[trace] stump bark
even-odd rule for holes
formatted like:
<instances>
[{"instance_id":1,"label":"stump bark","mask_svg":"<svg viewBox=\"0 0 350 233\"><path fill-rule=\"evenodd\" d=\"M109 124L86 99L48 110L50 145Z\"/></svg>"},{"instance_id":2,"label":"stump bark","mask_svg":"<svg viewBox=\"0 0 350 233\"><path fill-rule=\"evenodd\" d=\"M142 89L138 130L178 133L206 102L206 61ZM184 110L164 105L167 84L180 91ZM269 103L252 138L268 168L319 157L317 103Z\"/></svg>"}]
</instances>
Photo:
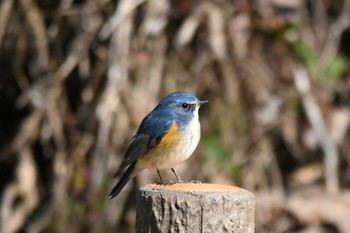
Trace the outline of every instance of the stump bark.
<instances>
[{"instance_id":1,"label":"stump bark","mask_svg":"<svg viewBox=\"0 0 350 233\"><path fill-rule=\"evenodd\" d=\"M163 185L149 184L139 189L137 197L136 230L137 233L177 232L187 232L191 233L204 232L213 232L217 233L224 232L250 233L254 232L254 195L248 191L237 187L231 186L211 184L178 184L165 186Z\"/></svg>"}]
</instances>

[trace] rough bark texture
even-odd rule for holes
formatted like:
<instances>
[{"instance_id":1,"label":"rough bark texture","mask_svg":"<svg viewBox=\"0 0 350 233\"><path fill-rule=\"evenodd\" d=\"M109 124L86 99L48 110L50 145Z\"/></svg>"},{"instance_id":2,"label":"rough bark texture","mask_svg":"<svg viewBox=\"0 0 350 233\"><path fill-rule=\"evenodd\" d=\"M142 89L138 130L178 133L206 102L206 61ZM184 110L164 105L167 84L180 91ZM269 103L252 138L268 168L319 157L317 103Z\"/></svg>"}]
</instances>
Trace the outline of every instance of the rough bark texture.
<instances>
[{"instance_id":1,"label":"rough bark texture","mask_svg":"<svg viewBox=\"0 0 350 233\"><path fill-rule=\"evenodd\" d=\"M141 188L138 193L137 200L136 229L136 233L175 232L189 232L193 233L202 232L222 232L249 233L254 232L254 207L255 203L253 194L243 189L231 186L211 184L179 184L168 186L150 184Z\"/></svg>"}]
</instances>

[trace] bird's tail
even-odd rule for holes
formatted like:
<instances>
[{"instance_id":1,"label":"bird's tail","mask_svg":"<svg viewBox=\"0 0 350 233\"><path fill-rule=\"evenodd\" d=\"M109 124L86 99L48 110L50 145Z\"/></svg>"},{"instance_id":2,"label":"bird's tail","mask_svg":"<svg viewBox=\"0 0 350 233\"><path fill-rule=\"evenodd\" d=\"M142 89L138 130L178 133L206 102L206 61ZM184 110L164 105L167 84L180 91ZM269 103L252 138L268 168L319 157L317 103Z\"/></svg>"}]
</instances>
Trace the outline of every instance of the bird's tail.
<instances>
[{"instance_id":1,"label":"bird's tail","mask_svg":"<svg viewBox=\"0 0 350 233\"><path fill-rule=\"evenodd\" d=\"M121 178L117 184L114 187L111 191L108 196L109 199L111 199L118 195L123 188L127 183L131 177L130 176L135 167L135 166L137 162L133 162L127 169L123 174Z\"/></svg>"}]
</instances>

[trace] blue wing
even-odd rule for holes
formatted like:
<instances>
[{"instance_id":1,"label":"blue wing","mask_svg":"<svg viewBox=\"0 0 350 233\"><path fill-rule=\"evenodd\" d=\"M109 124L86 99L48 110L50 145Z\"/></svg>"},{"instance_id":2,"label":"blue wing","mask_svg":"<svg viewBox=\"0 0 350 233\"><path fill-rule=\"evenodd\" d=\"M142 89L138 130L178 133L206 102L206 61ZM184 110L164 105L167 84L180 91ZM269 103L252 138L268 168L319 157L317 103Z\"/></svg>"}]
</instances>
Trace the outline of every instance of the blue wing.
<instances>
[{"instance_id":1,"label":"blue wing","mask_svg":"<svg viewBox=\"0 0 350 233\"><path fill-rule=\"evenodd\" d=\"M172 124L172 120L169 120L169 118L159 117L154 115L160 115L154 112L150 112L143 120L137 132L127 150L124 160L115 174L114 177L118 176L124 171L126 167L133 163L137 161L137 159L146 154L150 150L158 144L169 128Z\"/></svg>"}]
</instances>

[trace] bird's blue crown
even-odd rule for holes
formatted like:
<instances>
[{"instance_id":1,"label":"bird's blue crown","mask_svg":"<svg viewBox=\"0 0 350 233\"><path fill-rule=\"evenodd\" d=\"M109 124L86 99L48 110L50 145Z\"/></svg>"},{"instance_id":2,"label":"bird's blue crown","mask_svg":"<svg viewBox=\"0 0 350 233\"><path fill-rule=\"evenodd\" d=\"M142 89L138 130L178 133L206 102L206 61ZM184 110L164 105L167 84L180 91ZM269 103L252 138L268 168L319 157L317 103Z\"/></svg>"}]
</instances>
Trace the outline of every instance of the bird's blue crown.
<instances>
[{"instance_id":1,"label":"bird's blue crown","mask_svg":"<svg viewBox=\"0 0 350 233\"><path fill-rule=\"evenodd\" d=\"M198 100L196 97L189 93L185 92L176 92L171 94L170 94L163 99L158 105L157 107L172 106L181 103L194 103L198 101Z\"/></svg>"}]
</instances>

